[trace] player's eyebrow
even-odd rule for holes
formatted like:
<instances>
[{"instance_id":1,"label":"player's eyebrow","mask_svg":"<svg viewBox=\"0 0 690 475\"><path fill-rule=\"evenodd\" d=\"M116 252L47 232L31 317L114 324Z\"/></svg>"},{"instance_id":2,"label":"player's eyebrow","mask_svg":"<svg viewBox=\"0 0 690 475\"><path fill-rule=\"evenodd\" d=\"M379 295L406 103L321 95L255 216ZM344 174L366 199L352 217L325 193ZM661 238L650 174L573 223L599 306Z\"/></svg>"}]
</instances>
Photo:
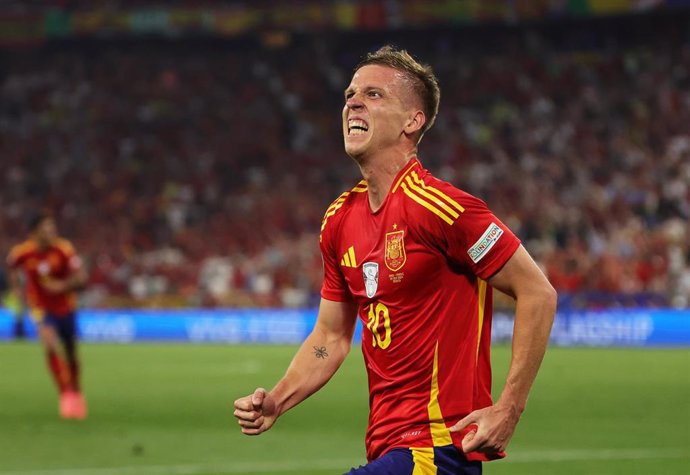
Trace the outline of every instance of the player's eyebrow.
<instances>
[{"instance_id":1,"label":"player's eyebrow","mask_svg":"<svg viewBox=\"0 0 690 475\"><path fill-rule=\"evenodd\" d=\"M365 93L372 91L383 92L384 90L382 87L378 86L369 85L362 88L361 89L362 92ZM349 88L345 89L344 93L345 99L350 94L354 93L355 92L355 88L351 87L347 87Z\"/></svg>"}]
</instances>

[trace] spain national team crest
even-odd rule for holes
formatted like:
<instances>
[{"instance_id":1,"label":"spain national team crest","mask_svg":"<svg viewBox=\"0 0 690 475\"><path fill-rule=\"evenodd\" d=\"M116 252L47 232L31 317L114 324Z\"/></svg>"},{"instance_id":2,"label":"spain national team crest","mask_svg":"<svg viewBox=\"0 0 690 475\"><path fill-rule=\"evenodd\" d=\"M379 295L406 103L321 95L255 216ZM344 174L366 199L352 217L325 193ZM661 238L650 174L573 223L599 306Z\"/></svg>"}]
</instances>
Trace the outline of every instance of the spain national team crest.
<instances>
[{"instance_id":1,"label":"spain national team crest","mask_svg":"<svg viewBox=\"0 0 690 475\"><path fill-rule=\"evenodd\" d=\"M362 265L363 270L363 274L366 293L368 298L372 298L376 293L378 285L378 276L379 274L378 263L372 262L367 262Z\"/></svg>"},{"instance_id":2,"label":"spain national team crest","mask_svg":"<svg viewBox=\"0 0 690 475\"><path fill-rule=\"evenodd\" d=\"M406 261L406 256L404 244L404 230L391 232L386 234L385 263L387 268L394 272L395 272L402 268Z\"/></svg>"}]
</instances>

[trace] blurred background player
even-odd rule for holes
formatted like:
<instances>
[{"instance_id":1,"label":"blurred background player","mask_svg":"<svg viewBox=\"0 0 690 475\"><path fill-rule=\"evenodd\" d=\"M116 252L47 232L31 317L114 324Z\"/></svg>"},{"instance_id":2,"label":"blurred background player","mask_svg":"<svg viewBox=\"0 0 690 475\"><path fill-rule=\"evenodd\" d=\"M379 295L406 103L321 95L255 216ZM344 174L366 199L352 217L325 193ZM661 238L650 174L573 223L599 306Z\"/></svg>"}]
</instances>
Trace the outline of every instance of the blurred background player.
<instances>
[{"instance_id":1,"label":"blurred background player","mask_svg":"<svg viewBox=\"0 0 690 475\"><path fill-rule=\"evenodd\" d=\"M80 365L77 351L76 312L77 292L86 286L87 276L80 259L71 243L59 236L54 218L48 213L41 213L29 221L29 238L12 248L7 259L10 290L15 299L24 294L30 315L36 324L40 340L45 348L48 366L60 393L59 410L60 416L67 419L84 419L87 414L87 406L80 387Z\"/></svg>"}]
</instances>

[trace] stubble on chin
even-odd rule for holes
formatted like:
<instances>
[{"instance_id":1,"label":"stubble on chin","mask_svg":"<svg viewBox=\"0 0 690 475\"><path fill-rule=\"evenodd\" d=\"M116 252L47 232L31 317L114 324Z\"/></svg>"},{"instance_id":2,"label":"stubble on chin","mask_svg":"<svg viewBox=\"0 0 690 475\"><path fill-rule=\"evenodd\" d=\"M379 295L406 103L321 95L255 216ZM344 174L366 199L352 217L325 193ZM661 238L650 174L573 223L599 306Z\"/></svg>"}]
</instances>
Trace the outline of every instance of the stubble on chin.
<instances>
[{"instance_id":1,"label":"stubble on chin","mask_svg":"<svg viewBox=\"0 0 690 475\"><path fill-rule=\"evenodd\" d=\"M359 147L349 147L345 144L345 151L347 155L360 165L362 165L364 161L364 154L363 150Z\"/></svg>"}]
</instances>

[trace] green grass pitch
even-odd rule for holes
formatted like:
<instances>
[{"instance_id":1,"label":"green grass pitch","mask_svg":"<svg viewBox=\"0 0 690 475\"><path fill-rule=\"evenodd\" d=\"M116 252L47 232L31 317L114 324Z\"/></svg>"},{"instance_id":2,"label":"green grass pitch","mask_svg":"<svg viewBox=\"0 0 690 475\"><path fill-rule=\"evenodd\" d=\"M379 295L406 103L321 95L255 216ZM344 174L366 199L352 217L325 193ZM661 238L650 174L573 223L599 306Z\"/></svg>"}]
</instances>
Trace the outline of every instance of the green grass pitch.
<instances>
[{"instance_id":1,"label":"green grass pitch","mask_svg":"<svg viewBox=\"0 0 690 475\"><path fill-rule=\"evenodd\" d=\"M87 421L61 421L57 416L57 399L45 368L40 348L34 343L4 343L0 345L0 475L121 475L338 474L364 461L363 438L367 412L366 382L359 349L355 347L339 372L325 388L281 419L271 431L259 437L242 436L232 415L232 400L252 391L257 385L271 386L283 372L296 348L288 346L83 345L84 384L91 412ZM690 473L690 351L682 350L551 348L548 353L526 411L511 444L507 460L485 464L486 475L586 474L667 475ZM510 355L507 347L494 347L493 356L497 391L504 376Z\"/></svg>"}]
</instances>

